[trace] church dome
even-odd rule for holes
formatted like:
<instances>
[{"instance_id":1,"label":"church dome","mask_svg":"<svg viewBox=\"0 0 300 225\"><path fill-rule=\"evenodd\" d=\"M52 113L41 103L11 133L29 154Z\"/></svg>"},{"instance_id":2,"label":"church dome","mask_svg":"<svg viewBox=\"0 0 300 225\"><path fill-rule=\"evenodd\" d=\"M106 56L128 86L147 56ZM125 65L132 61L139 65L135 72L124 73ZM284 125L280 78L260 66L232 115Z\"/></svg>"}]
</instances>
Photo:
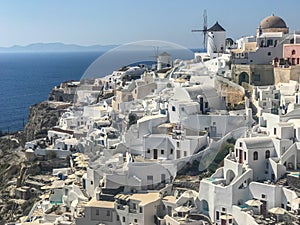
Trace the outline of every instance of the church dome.
<instances>
[{"instance_id":1,"label":"church dome","mask_svg":"<svg viewBox=\"0 0 300 225\"><path fill-rule=\"evenodd\" d=\"M283 28L287 28L285 21L281 18L277 16L273 15L271 16L269 16L263 19L260 23L260 27L263 29Z\"/></svg>"}]
</instances>

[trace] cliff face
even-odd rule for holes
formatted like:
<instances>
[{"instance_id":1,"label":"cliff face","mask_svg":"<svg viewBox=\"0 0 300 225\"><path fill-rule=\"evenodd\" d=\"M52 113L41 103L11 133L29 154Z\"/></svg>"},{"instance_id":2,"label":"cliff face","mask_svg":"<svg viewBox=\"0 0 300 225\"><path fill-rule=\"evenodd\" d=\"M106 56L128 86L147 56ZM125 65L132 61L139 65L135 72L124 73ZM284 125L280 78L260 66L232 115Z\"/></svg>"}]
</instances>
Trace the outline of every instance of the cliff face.
<instances>
[{"instance_id":1,"label":"cliff face","mask_svg":"<svg viewBox=\"0 0 300 225\"><path fill-rule=\"evenodd\" d=\"M71 105L68 103L49 101L45 101L34 105L30 107L30 112L27 123L24 130L24 136L26 141L30 141L35 139L42 138L47 136L47 131L51 128L56 125L59 119L62 114Z\"/></svg>"}]
</instances>

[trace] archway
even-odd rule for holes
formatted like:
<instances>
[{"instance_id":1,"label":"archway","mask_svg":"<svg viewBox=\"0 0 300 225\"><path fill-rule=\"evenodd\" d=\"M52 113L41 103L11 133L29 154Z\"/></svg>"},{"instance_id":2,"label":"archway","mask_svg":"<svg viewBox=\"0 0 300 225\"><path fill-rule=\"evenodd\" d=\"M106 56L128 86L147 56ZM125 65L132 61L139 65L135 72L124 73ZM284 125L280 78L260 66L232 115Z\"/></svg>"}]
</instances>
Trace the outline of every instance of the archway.
<instances>
[{"instance_id":1,"label":"archway","mask_svg":"<svg viewBox=\"0 0 300 225\"><path fill-rule=\"evenodd\" d=\"M227 170L226 175L226 185L230 184L231 182L235 177L235 173L231 170Z\"/></svg>"},{"instance_id":2,"label":"archway","mask_svg":"<svg viewBox=\"0 0 300 225\"><path fill-rule=\"evenodd\" d=\"M209 210L209 206L207 201L205 200L201 200L200 202L201 208L204 214L207 215L208 215Z\"/></svg>"},{"instance_id":3,"label":"archway","mask_svg":"<svg viewBox=\"0 0 300 225\"><path fill-rule=\"evenodd\" d=\"M240 85L244 82L248 84L249 82L249 77L248 73L244 72L242 72L239 76L239 85Z\"/></svg>"}]
</instances>

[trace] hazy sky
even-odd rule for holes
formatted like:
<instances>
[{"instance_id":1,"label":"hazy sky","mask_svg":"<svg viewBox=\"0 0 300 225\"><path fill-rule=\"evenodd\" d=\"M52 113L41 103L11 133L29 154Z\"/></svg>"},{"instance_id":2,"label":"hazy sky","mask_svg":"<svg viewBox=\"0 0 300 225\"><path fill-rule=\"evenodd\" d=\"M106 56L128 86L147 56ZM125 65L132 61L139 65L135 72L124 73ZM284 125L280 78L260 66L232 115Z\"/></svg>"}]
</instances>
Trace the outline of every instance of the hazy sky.
<instances>
[{"instance_id":1,"label":"hazy sky","mask_svg":"<svg viewBox=\"0 0 300 225\"><path fill-rule=\"evenodd\" d=\"M283 18L289 27L291 33L295 30L300 30L300 0L254 0L250 1L236 0L151 0L144 1L138 0L23 0L8 0L0 2L0 46L25 45L38 42L60 42L73 44L88 45L99 44L103 45L112 44L122 44L142 40L157 40L170 41L188 47L202 47L202 37L200 33L192 33L191 30L203 27L203 9L207 10L209 27L217 21L226 29L227 37L238 38L245 35L253 35L260 21L273 13Z\"/></svg>"}]
</instances>

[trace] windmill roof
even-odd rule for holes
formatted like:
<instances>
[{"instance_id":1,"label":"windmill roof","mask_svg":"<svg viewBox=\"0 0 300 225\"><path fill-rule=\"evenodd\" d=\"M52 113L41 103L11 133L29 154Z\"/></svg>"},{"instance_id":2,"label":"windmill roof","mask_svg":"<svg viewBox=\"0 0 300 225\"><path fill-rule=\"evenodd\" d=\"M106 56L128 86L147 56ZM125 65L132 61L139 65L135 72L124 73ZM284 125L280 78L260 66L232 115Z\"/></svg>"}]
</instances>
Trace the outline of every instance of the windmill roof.
<instances>
[{"instance_id":1,"label":"windmill roof","mask_svg":"<svg viewBox=\"0 0 300 225\"><path fill-rule=\"evenodd\" d=\"M164 52L159 55L160 56L169 56L171 55L166 52Z\"/></svg>"},{"instance_id":2,"label":"windmill roof","mask_svg":"<svg viewBox=\"0 0 300 225\"><path fill-rule=\"evenodd\" d=\"M209 31L225 31L225 30L217 21L212 27L207 30Z\"/></svg>"}]
</instances>

